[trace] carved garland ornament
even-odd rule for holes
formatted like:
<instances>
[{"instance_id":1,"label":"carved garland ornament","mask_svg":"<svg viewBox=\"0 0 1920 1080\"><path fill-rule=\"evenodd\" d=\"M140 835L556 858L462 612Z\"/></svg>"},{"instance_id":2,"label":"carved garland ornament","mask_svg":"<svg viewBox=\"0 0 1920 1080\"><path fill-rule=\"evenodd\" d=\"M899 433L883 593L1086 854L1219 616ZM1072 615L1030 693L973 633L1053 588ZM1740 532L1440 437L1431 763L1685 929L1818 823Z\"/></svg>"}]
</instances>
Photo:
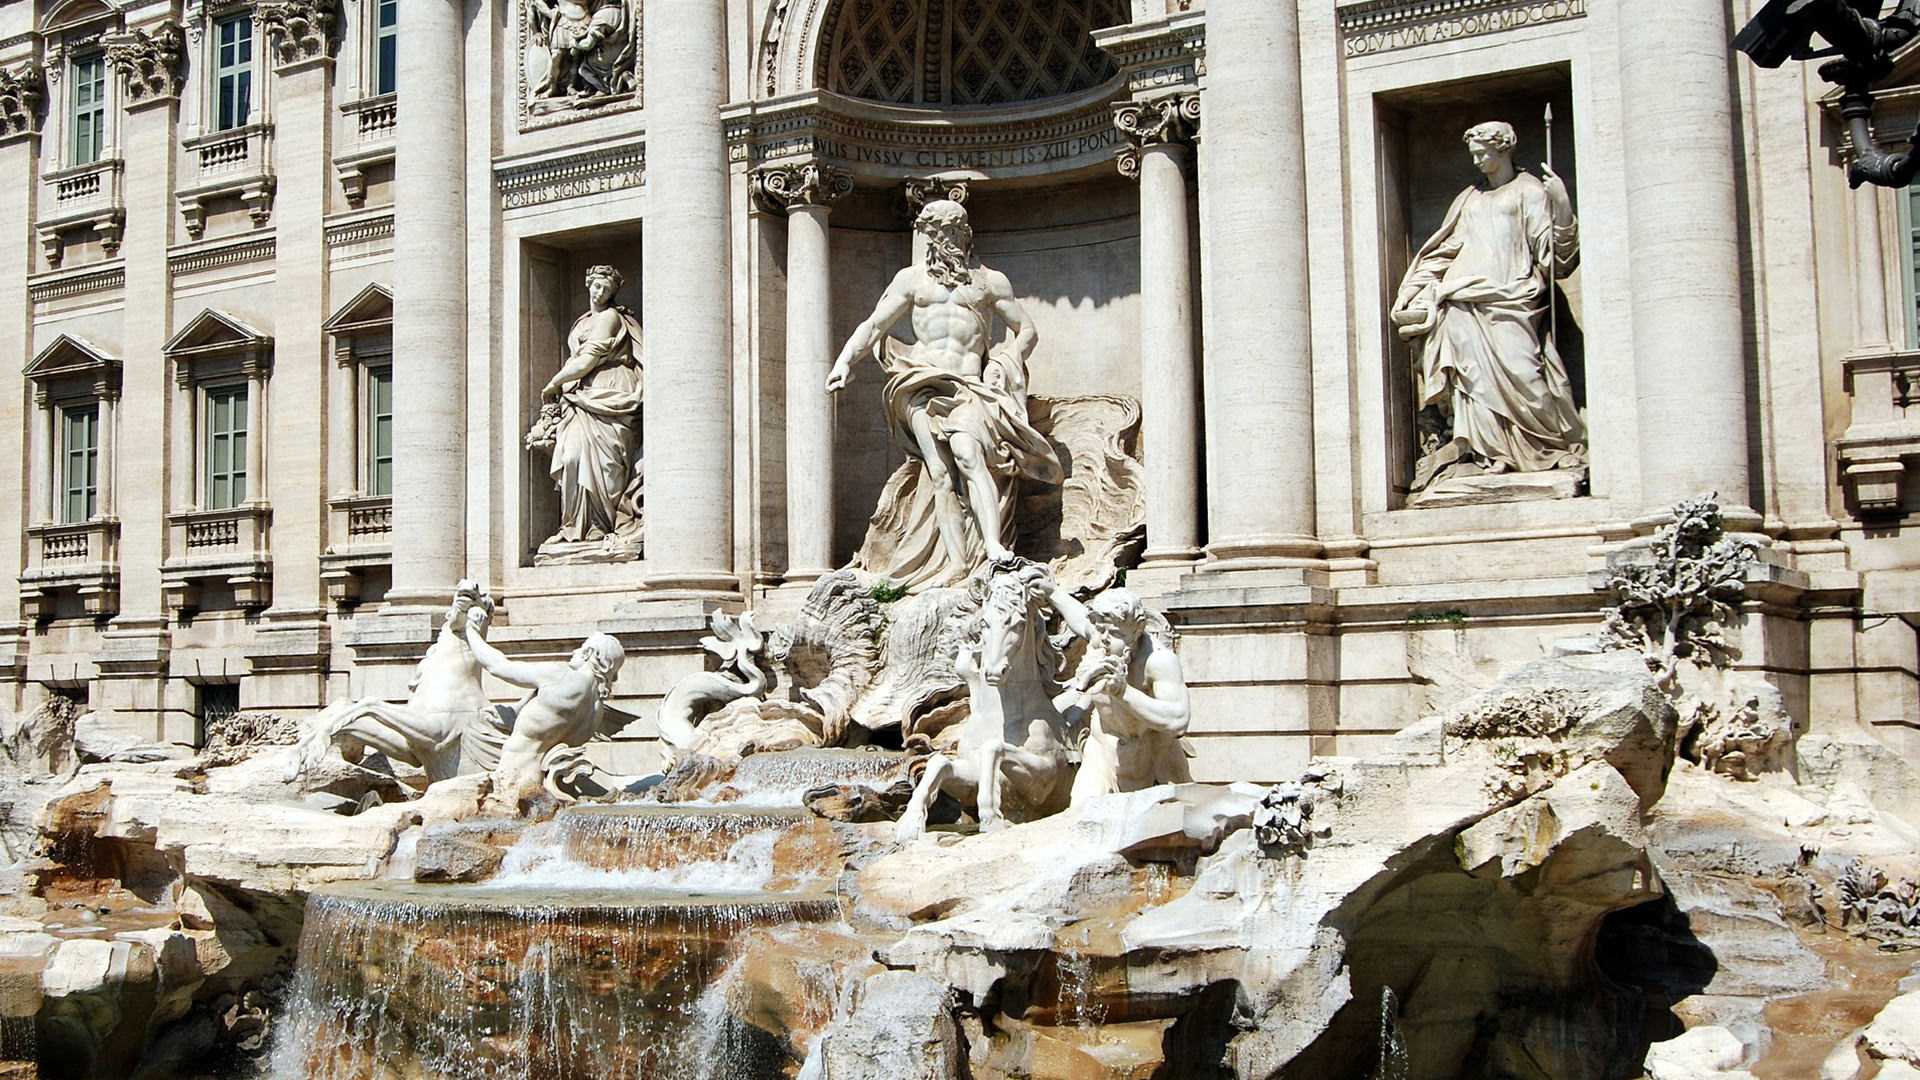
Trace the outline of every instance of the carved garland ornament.
<instances>
[{"instance_id":1,"label":"carved garland ornament","mask_svg":"<svg viewBox=\"0 0 1920 1080\"><path fill-rule=\"evenodd\" d=\"M41 122L40 108L45 98L46 81L43 68L37 62L30 60L13 69L0 69L0 138L39 133Z\"/></svg>"},{"instance_id":2,"label":"carved garland ornament","mask_svg":"<svg viewBox=\"0 0 1920 1080\"><path fill-rule=\"evenodd\" d=\"M1115 162L1122 175L1132 179L1139 178L1139 154L1149 146L1191 143L1197 137L1201 111L1200 96L1196 93L1170 95L1142 102L1134 102L1115 108L1114 126L1130 143L1119 151Z\"/></svg>"},{"instance_id":3,"label":"carved garland ornament","mask_svg":"<svg viewBox=\"0 0 1920 1080\"><path fill-rule=\"evenodd\" d=\"M184 82L181 68L185 50L180 24L169 20L158 24L150 30L140 29L104 37L106 61L121 75L129 103L134 104L180 95Z\"/></svg>"},{"instance_id":4,"label":"carved garland ornament","mask_svg":"<svg viewBox=\"0 0 1920 1080\"><path fill-rule=\"evenodd\" d=\"M260 25L272 41L280 64L288 65L330 56L335 42L334 32L337 22L337 0L261 0L255 12Z\"/></svg>"},{"instance_id":5,"label":"carved garland ornament","mask_svg":"<svg viewBox=\"0 0 1920 1080\"><path fill-rule=\"evenodd\" d=\"M817 162L808 162L765 166L755 171L751 179L751 190L756 200L767 210L784 213L801 206L826 206L852 192L855 186L852 176L844 170Z\"/></svg>"}]
</instances>

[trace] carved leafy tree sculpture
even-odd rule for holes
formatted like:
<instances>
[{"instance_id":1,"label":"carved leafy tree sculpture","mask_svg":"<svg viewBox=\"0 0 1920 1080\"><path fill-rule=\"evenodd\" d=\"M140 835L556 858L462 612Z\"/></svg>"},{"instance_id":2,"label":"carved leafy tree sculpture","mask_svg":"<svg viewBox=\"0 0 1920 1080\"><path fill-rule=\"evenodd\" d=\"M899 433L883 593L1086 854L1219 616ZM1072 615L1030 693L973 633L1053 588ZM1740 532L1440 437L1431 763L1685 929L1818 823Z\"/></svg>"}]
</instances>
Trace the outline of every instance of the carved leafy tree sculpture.
<instances>
[{"instance_id":1,"label":"carved leafy tree sculpture","mask_svg":"<svg viewBox=\"0 0 1920 1080\"><path fill-rule=\"evenodd\" d=\"M1601 639L1604 648L1640 650L1650 665L1668 683L1683 658L1703 666L1725 667L1739 650L1724 637L1723 629L1734 620L1745 597L1745 575L1757 552L1751 541L1725 535L1715 493L1676 504L1673 523L1659 529L1647 550L1651 558L1617 562L1609 568L1608 587L1616 602L1608 611Z\"/></svg>"}]
</instances>

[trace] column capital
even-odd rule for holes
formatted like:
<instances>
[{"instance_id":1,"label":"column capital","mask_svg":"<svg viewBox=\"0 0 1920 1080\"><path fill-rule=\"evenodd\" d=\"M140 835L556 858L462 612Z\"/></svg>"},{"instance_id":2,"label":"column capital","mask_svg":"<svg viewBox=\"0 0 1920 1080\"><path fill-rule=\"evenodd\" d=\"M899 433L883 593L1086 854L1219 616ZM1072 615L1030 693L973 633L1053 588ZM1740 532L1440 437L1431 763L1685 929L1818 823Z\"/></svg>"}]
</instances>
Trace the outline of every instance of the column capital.
<instances>
[{"instance_id":1,"label":"column capital","mask_svg":"<svg viewBox=\"0 0 1920 1080\"><path fill-rule=\"evenodd\" d=\"M750 178L751 190L756 202L768 212L788 213L803 207L829 208L833 202L854 191L854 182L851 174L842 169L816 161L764 165L754 170Z\"/></svg>"},{"instance_id":2,"label":"column capital","mask_svg":"<svg viewBox=\"0 0 1920 1080\"><path fill-rule=\"evenodd\" d=\"M317 62L330 62L337 43L337 0L260 0L255 13L257 22L273 44L277 71L283 72Z\"/></svg>"},{"instance_id":3,"label":"column capital","mask_svg":"<svg viewBox=\"0 0 1920 1080\"><path fill-rule=\"evenodd\" d=\"M147 29L134 29L124 33L106 35L103 39L107 61L121 76L128 109L176 101L184 85L183 71L184 47L180 24L172 20L164 20Z\"/></svg>"},{"instance_id":4,"label":"column capital","mask_svg":"<svg viewBox=\"0 0 1920 1080\"><path fill-rule=\"evenodd\" d=\"M37 62L30 59L11 68L0 69L0 142L40 134L42 122L42 108L45 98L46 80L44 68Z\"/></svg>"},{"instance_id":5,"label":"column capital","mask_svg":"<svg viewBox=\"0 0 1920 1080\"><path fill-rule=\"evenodd\" d=\"M1148 148L1157 146L1190 145L1197 139L1201 114L1201 99L1197 91L1165 95L1144 101L1133 101L1115 107L1114 124L1129 144L1118 153L1116 162L1121 174L1137 180L1139 155Z\"/></svg>"},{"instance_id":6,"label":"column capital","mask_svg":"<svg viewBox=\"0 0 1920 1080\"><path fill-rule=\"evenodd\" d=\"M904 182L904 191L910 217L916 217L929 201L942 200L965 204L969 196L968 180L933 177L923 178L910 178Z\"/></svg>"}]
</instances>

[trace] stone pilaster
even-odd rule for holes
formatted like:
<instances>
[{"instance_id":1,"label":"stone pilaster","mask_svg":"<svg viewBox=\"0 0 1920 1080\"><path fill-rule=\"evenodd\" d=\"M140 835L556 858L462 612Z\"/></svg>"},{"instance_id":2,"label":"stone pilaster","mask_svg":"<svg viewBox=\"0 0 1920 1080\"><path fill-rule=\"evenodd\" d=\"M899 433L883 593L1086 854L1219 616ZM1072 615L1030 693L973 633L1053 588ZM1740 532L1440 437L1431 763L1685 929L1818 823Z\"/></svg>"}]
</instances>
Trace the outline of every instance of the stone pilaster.
<instances>
[{"instance_id":1,"label":"stone pilaster","mask_svg":"<svg viewBox=\"0 0 1920 1080\"><path fill-rule=\"evenodd\" d=\"M1752 530L1760 523L1750 504L1746 377L1739 246L1742 228L1736 194L1729 71L1730 37L1725 6L1712 0L1623 0L1619 12L1621 68L1622 137L1628 209L1628 235L1643 527L1649 527L1679 500L1716 490L1729 531ZM1686 121L1676 124L1675 103L1684 101Z\"/></svg>"},{"instance_id":2,"label":"stone pilaster","mask_svg":"<svg viewBox=\"0 0 1920 1080\"><path fill-rule=\"evenodd\" d=\"M1193 160L1192 146L1200 112L1200 96L1186 93L1125 105L1116 110L1115 123L1131 144L1120 156L1120 171L1139 180L1141 294L1140 347L1146 477L1147 563L1190 564L1200 556L1200 376L1195 349L1194 302L1188 180Z\"/></svg>"},{"instance_id":3,"label":"stone pilaster","mask_svg":"<svg viewBox=\"0 0 1920 1080\"><path fill-rule=\"evenodd\" d=\"M400 6L399 88L403 97L396 150L393 354L395 411L394 536L391 603L440 605L464 575L466 546L466 446L467 291L464 6L459 0L410 0Z\"/></svg>"},{"instance_id":4,"label":"stone pilaster","mask_svg":"<svg viewBox=\"0 0 1920 1080\"><path fill-rule=\"evenodd\" d=\"M0 368L15 374L0 380L0 458L17 465L0 471L0 553L0 673L16 673L24 662L26 647L17 580L23 570L29 507L38 493L29 480L50 464L51 450L38 445L43 421L25 382L18 374L32 357L31 310L27 286L33 255L28 224L34 220L44 81L38 66L31 63L0 73L0 221L12 222L13 234L0 255ZM0 702L16 708L22 703L10 696Z\"/></svg>"},{"instance_id":5,"label":"stone pilaster","mask_svg":"<svg viewBox=\"0 0 1920 1080\"><path fill-rule=\"evenodd\" d=\"M643 309L648 325L648 377L644 431L647 472L647 585L656 590L733 593L741 588L733 567L732 504L731 300L727 148L719 109L726 100L726 8L709 0L670 0L649 10L645 25L648 204L643 232Z\"/></svg>"},{"instance_id":6,"label":"stone pilaster","mask_svg":"<svg viewBox=\"0 0 1920 1080\"><path fill-rule=\"evenodd\" d=\"M123 335L124 364L117 444L140 449L114 461L119 486L129 491L169 491L169 470L191 469L191 460L153 451L168 445L171 379L161 350L174 332L167 252L175 234L176 130L182 81L182 36L178 25L168 22L107 38L107 59L119 77L124 113L120 119L120 143L126 164L124 180L125 226L120 252L125 268ZM104 638L99 659L101 699L93 703L95 710L122 730L158 740L191 732L192 717L183 708L169 711L166 684L170 637L162 589L162 566L168 556L167 514L180 506L154 506L124 516L121 525L120 611Z\"/></svg>"},{"instance_id":7,"label":"stone pilaster","mask_svg":"<svg viewBox=\"0 0 1920 1080\"><path fill-rule=\"evenodd\" d=\"M283 130L303 135L275 144L277 191L275 218L274 361L266 402L267 438L252 440L253 447L271 442L263 491L273 507L272 540L274 571L272 602L248 655L254 669L249 695L283 709L323 705L329 645L320 559L327 543L329 352L322 324L331 309L324 229L333 180L331 155L334 78L331 3L279 1L260 5L260 21L270 40L275 69L274 117Z\"/></svg>"},{"instance_id":8,"label":"stone pilaster","mask_svg":"<svg viewBox=\"0 0 1920 1080\"><path fill-rule=\"evenodd\" d=\"M753 190L764 207L787 216L786 374L787 582L801 584L813 582L833 569L834 501L834 407L824 385L834 358L829 217L832 203L853 190L853 180L847 173L815 162L765 167L753 176Z\"/></svg>"},{"instance_id":9,"label":"stone pilaster","mask_svg":"<svg viewBox=\"0 0 1920 1080\"><path fill-rule=\"evenodd\" d=\"M1857 354L1891 351L1888 313L1887 266L1885 260L1880 213L1881 188L1871 185L1865 185L1851 191L1854 266L1853 270L1854 318L1852 351Z\"/></svg>"},{"instance_id":10,"label":"stone pilaster","mask_svg":"<svg viewBox=\"0 0 1920 1080\"><path fill-rule=\"evenodd\" d=\"M1210 334L1204 352L1209 566L1220 570L1320 566L1321 547L1315 538L1310 324L1297 8L1293 0L1237 0L1208 7L1207 83L1202 96L1209 132L1199 154L1207 254L1205 293Z\"/></svg>"}]
</instances>

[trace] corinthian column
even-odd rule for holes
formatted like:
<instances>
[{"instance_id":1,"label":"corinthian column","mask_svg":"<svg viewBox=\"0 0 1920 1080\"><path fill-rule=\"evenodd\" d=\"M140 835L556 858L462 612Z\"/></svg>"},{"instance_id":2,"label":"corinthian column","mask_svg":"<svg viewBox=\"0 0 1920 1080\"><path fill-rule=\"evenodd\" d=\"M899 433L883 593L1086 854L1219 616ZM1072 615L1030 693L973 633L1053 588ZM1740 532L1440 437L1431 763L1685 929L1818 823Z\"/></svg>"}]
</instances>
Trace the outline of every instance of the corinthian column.
<instances>
[{"instance_id":1,"label":"corinthian column","mask_svg":"<svg viewBox=\"0 0 1920 1080\"><path fill-rule=\"evenodd\" d=\"M1141 382L1144 401L1142 422L1145 447L1147 547L1144 562L1189 563L1199 557L1200 485L1199 380L1194 347L1192 257L1187 180L1192 159L1191 144L1200 108L1199 96L1186 94L1121 107L1115 114L1116 126L1129 138L1133 149L1121 158L1121 171L1140 182L1140 252L1142 307L1140 319Z\"/></svg>"},{"instance_id":2,"label":"corinthian column","mask_svg":"<svg viewBox=\"0 0 1920 1080\"><path fill-rule=\"evenodd\" d=\"M1749 507L1746 381L1737 211L1729 72L1729 39L1726 10L1718 0L1622 0L1619 26L1632 28L1632 41L1621 41L1622 136L1627 183L1629 256L1643 519L1656 517L1680 499L1716 490L1730 528L1756 528L1760 519ZM1675 122L1674 102L1685 102L1685 122Z\"/></svg>"},{"instance_id":3,"label":"corinthian column","mask_svg":"<svg viewBox=\"0 0 1920 1080\"><path fill-rule=\"evenodd\" d=\"M438 604L464 575L465 553L467 304L465 214L464 18L461 0L409 0L400 7L398 88L406 99L398 120L395 197L394 365L395 431L393 587L387 595L390 603Z\"/></svg>"},{"instance_id":4,"label":"corinthian column","mask_svg":"<svg viewBox=\"0 0 1920 1080\"><path fill-rule=\"evenodd\" d=\"M833 570L834 497L833 474L834 426L833 398L823 387L835 356L831 322L831 271L829 217L831 204L854 188L850 175L827 166L812 162L765 167L753 176L754 195L770 210L787 214L786 393L786 450L788 559L787 582L805 584Z\"/></svg>"},{"instance_id":5,"label":"corinthian column","mask_svg":"<svg viewBox=\"0 0 1920 1080\"><path fill-rule=\"evenodd\" d=\"M666 0L651 7L645 25L648 202L643 233L643 306L648 328L648 384L644 410L648 585L659 589L735 592L740 587L732 566L731 501L731 379L728 199L729 177L720 108L726 99L726 5L706 0Z\"/></svg>"},{"instance_id":6,"label":"corinthian column","mask_svg":"<svg viewBox=\"0 0 1920 1080\"><path fill-rule=\"evenodd\" d=\"M1208 209L1205 302L1210 309L1205 347L1209 551L1219 569L1317 565L1322 550L1315 538L1312 439L1312 388L1297 7L1294 0L1229 0L1207 8L1208 82L1202 97L1209 133L1201 148L1200 180Z\"/></svg>"}]
</instances>

